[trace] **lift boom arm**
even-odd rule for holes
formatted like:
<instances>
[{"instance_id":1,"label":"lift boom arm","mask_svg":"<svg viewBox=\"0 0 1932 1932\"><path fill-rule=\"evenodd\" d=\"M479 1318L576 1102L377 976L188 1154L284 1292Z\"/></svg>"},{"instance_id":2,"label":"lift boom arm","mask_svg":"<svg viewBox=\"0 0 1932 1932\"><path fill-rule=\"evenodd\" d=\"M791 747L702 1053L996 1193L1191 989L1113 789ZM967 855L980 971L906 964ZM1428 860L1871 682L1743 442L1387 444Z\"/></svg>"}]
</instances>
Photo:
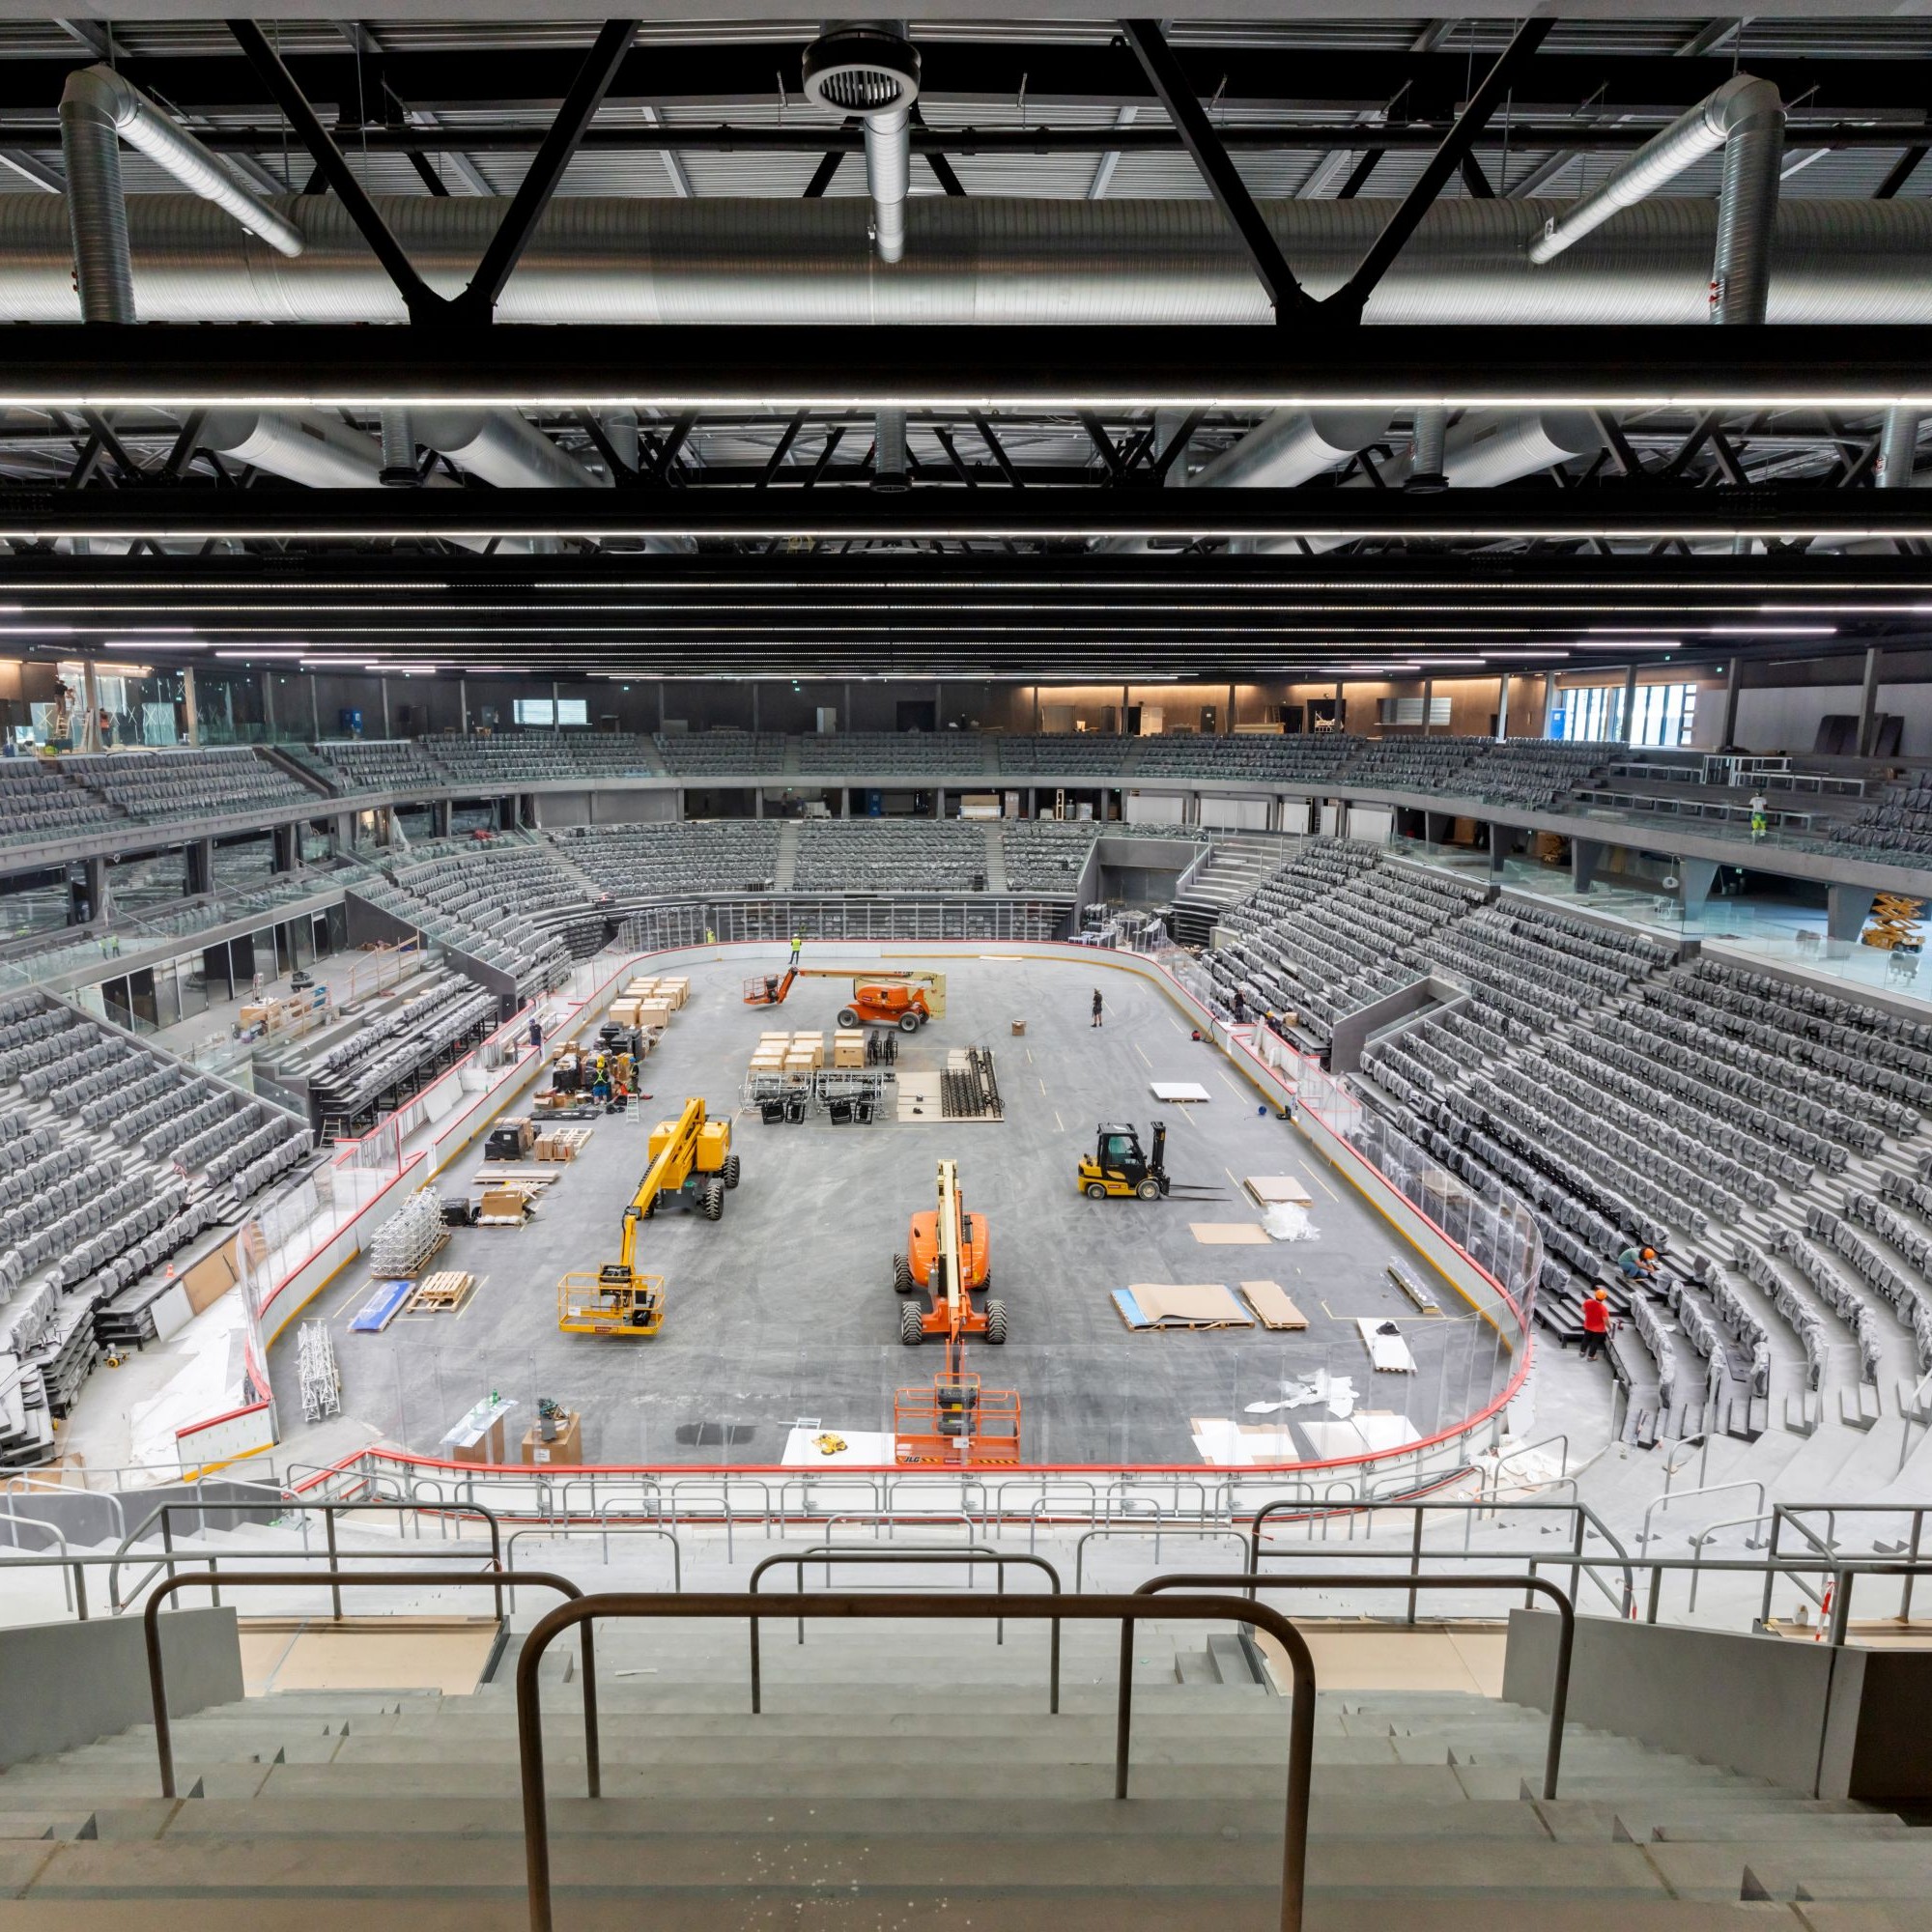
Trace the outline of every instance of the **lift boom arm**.
<instances>
[{"instance_id":1,"label":"lift boom arm","mask_svg":"<svg viewBox=\"0 0 1932 1932\"><path fill-rule=\"evenodd\" d=\"M681 1186L696 1159L698 1136L705 1120L705 1105L701 1097L688 1098L671 1136L649 1166L624 1214L619 1264L627 1273L633 1273L637 1231L641 1219L650 1211L660 1194Z\"/></svg>"}]
</instances>

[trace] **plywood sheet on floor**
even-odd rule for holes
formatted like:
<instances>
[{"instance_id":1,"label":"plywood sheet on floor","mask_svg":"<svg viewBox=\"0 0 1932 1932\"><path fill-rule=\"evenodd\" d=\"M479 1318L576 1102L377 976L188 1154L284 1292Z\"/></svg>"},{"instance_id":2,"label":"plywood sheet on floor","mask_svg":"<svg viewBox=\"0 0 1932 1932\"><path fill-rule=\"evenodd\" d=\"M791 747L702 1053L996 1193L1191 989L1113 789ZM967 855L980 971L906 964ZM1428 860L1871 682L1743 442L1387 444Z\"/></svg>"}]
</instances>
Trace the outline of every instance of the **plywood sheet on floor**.
<instances>
[{"instance_id":1,"label":"plywood sheet on floor","mask_svg":"<svg viewBox=\"0 0 1932 1932\"><path fill-rule=\"evenodd\" d=\"M1196 1241L1205 1245L1269 1245L1270 1238L1264 1228L1256 1223L1217 1223L1199 1222L1188 1224Z\"/></svg>"},{"instance_id":2,"label":"plywood sheet on floor","mask_svg":"<svg viewBox=\"0 0 1932 1932\"><path fill-rule=\"evenodd\" d=\"M1292 1176L1275 1175L1271 1176L1252 1176L1244 1178L1242 1185L1257 1204L1263 1207L1287 1204L1308 1207L1313 1205L1313 1198L1301 1181Z\"/></svg>"},{"instance_id":3,"label":"plywood sheet on floor","mask_svg":"<svg viewBox=\"0 0 1932 1932\"><path fill-rule=\"evenodd\" d=\"M1501 1697L1506 1633L1458 1629L1351 1630L1301 1624L1322 1690L1451 1691ZM1264 1632L1254 1634L1278 1686L1286 1690L1291 1681L1286 1656L1278 1641Z\"/></svg>"},{"instance_id":4,"label":"plywood sheet on floor","mask_svg":"<svg viewBox=\"0 0 1932 1932\"><path fill-rule=\"evenodd\" d=\"M338 1626L327 1619L243 1621L239 1632L244 1681L248 1695L289 1690L367 1689L438 1690L448 1695L474 1691L496 1641L496 1626L491 1619L382 1619L379 1626L349 1620Z\"/></svg>"},{"instance_id":5,"label":"plywood sheet on floor","mask_svg":"<svg viewBox=\"0 0 1932 1932\"><path fill-rule=\"evenodd\" d=\"M1132 1284L1126 1290L1114 1292L1115 1306L1125 1325L1135 1329L1189 1329L1253 1327L1252 1319L1224 1283L1204 1284Z\"/></svg>"},{"instance_id":6,"label":"plywood sheet on floor","mask_svg":"<svg viewBox=\"0 0 1932 1932\"><path fill-rule=\"evenodd\" d=\"M1265 1328L1278 1331L1306 1330L1308 1321L1280 1284L1271 1280L1243 1280L1238 1284L1240 1293Z\"/></svg>"}]
</instances>

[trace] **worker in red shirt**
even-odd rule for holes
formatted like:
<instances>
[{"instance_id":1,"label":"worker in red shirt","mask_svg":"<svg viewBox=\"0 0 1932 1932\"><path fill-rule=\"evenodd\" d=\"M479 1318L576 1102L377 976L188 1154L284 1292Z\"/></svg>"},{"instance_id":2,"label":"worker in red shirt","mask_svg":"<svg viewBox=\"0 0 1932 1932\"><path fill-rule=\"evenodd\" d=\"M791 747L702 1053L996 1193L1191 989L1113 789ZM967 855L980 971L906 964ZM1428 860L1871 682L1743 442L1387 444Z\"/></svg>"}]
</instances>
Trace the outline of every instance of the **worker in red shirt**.
<instances>
[{"instance_id":1,"label":"worker in red shirt","mask_svg":"<svg viewBox=\"0 0 1932 1932\"><path fill-rule=\"evenodd\" d=\"M1584 1298L1581 1311L1583 1333L1581 1354L1585 1361L1597 1359L1605 1346L1609 1330L1610 1313L1607 1290L1600 1286Z\"/></svg>"}]
</instances>

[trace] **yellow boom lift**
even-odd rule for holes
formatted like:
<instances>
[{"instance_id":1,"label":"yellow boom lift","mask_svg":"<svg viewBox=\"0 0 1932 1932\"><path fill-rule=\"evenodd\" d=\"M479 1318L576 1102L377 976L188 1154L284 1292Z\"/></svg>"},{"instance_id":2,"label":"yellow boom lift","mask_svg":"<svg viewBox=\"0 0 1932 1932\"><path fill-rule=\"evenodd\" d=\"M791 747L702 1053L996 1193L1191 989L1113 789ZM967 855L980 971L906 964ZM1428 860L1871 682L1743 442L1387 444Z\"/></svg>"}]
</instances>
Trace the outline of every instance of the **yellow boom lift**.
<instances>
[{"instance_id":1,"label":"yellow boom lift","mask_svg":"<svg viewBox=\"0 0 1932 1932\"><path fill-rule=\"evenodd\" d=\"M721 1219L726 1191L738 1186L740 1158L731 1151L729 1120L707 1120L704 1100L693 1096L675 1121L662 1121L652 1129L648 1145L649 1166L624 1214L619 1258L596 1270L565 1273L557 1287L558 1326L563 1332L601 1335L651 1336L661 1328L665 1311L664 1278L638 1272L634 1264L639 1224L668 1206L686 1206L713 1222Z\"/></svg>"}]
</instances>

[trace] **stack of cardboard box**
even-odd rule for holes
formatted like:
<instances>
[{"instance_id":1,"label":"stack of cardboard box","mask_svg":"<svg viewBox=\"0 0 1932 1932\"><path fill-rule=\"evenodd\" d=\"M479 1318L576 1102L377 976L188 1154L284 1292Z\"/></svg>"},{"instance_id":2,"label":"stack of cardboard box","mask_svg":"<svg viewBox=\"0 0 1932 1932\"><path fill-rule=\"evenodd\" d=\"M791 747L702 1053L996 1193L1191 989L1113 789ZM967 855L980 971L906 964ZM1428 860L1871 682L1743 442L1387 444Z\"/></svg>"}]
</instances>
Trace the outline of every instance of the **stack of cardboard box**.
<instances>
[{"instance_id":1,"label":"stack of cardboard box","mask_svg":"<svg viewBox=\"0 0 1932 1932\"><path fill-rule=\"evenodd\" d=\"M824 1065L824 1037L822 1032L798 1032L793 1034L784 1058L784 1071L789 1072L812 1072Z\"/></svg>"},{"instance_id":2,"label":"stack of cardboard box","mask_svg":"<svg viewBox=\"0 0 1932 1932\"><path fill-rule=\"evenodd\" d=\"M783 1032L769 1032L761 1034L757 1047L751 1060L750 1069L753 1074L783 1072L785 1055L790 1043L790 1036Z\"/></svg>"}]
</instances>

